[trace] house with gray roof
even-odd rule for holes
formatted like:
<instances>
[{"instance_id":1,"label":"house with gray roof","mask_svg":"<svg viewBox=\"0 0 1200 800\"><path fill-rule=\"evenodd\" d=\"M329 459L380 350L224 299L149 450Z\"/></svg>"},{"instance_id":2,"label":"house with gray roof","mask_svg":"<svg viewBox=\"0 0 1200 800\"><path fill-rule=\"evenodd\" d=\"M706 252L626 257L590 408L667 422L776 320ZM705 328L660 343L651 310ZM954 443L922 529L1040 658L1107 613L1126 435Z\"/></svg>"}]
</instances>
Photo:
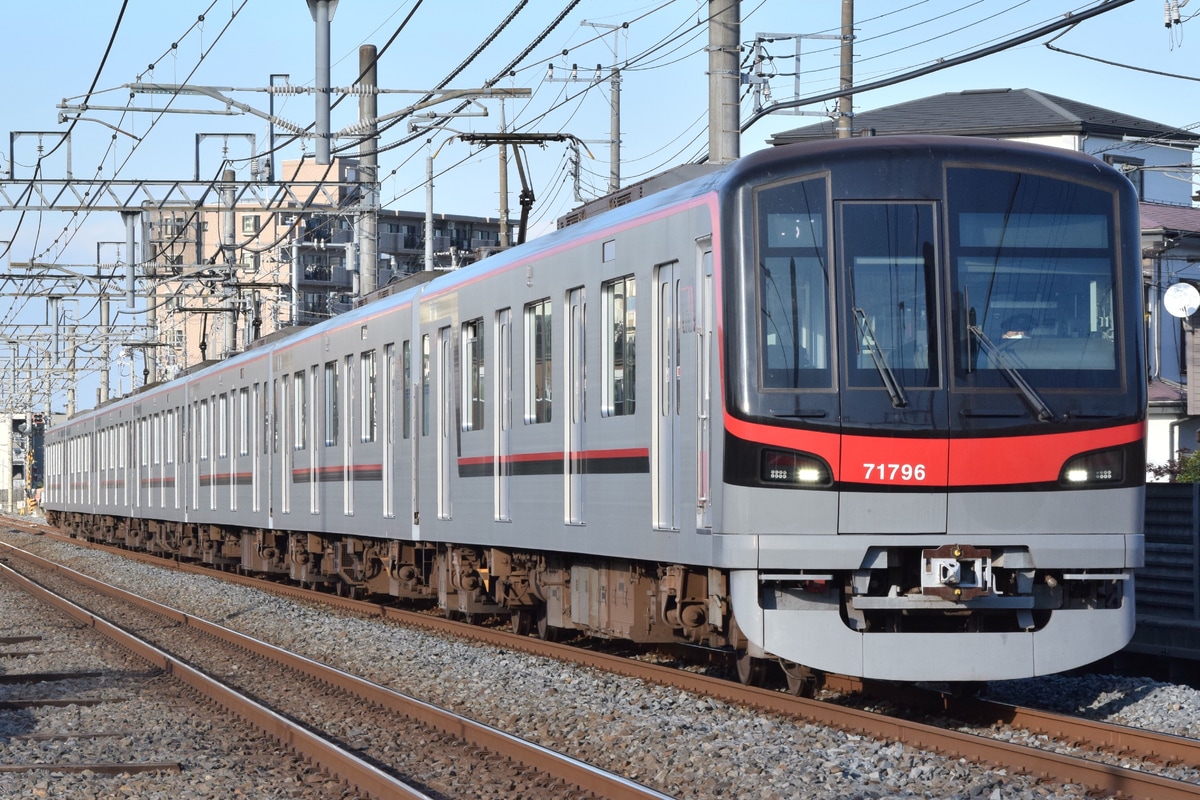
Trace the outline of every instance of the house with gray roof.
<instances>
[{"instance_id":1,"label":"house with gray roof","mask_svg":"<svg viewBox=\"0 0 1200 800\"><path fill-rule=\"evenodd\" d=\"M854 114L853 131L856 136L927 134L987 137L1031 142L1088 153L1121 169L1137 187L1141 202L1144 297L1146 301L1150 411L1147 442L1149 463L1164 464L1180 451L1200 449L1200 311L1189 317L1173 316L1162 303L1169 287L1181 282L1200 286L1200 208L1193 207L1193 156L1200 143L1200 135L1129 114L1029 89L989 89L940 94ZM835 137L835 123L830 120L774 134L768 143L778 145Z\"/></svg>"}]
</instances>

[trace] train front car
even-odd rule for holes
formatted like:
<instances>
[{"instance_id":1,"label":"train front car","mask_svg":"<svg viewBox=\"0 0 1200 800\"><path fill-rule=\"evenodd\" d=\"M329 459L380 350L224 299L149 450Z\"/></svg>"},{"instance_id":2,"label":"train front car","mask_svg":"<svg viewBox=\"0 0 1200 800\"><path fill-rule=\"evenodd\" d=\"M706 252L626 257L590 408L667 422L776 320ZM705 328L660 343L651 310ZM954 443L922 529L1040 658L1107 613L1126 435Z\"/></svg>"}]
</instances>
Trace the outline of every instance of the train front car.
<instances>
[{"instance_id":1,"label":"train front car","mask_svg":"<svg viewBox=\"0 0 1200 800\"><path fill-rule=\"evenodd\" d=\"M1125 646L1134 628L1133 569L1142 565L1145 394L1137 196L1125 177L1093 158L1041 147L966 139L890 137L784 148L747 157L725 187L726 270L723 282L725 426L721 539L728 563L757 562L730 574L733 614L747 641L745 663L766 654L821 670L883 679L981 681L1054 673L1091 662Z\"/></svg>"}]
</instances>

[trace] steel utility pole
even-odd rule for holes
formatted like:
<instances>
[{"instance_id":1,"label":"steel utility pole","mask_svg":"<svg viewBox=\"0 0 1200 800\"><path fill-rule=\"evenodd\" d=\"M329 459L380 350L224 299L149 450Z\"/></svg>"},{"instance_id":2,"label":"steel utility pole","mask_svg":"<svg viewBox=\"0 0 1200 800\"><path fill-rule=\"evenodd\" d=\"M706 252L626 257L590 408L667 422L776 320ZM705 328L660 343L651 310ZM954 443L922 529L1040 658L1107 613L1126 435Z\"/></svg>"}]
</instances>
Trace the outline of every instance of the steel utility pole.
<instances>
[{"instance_id":1,"label":"steel utility pole","mask_svg":"<svg viewBox=\"0 0 1200 800\"><path fill-rule=\"evenodd\" d=\"M709 0L709 162L716 164L729 164L740 156L740 107L738 94L740 85L739 53L740 45L740 3L736 0Z\"/></svg>"}]
</instances>

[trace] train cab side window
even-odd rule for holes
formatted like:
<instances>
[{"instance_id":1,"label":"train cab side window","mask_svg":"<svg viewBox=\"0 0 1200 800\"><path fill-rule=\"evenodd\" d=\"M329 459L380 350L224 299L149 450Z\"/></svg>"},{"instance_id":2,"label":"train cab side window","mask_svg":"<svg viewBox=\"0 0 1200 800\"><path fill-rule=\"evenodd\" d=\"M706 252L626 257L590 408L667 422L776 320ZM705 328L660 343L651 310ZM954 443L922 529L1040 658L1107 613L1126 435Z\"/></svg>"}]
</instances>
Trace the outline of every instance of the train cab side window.
<instances>
[{"instance_id":1,"label":"train cab side window","mask_svg":"<svg viewBox=\"0 0 1200 800\"><path fill-rule=\"evenodd\" d=\"M360 368L362 390L360 394L362 405L361 421L362 427L360 439L365 443L374 442L376 438L377 425L376 396L377 379L376 350L372 350L361 353L360 358Z\"/></svg>"},{"instance_id":2,"label":"train cab side window","mask_svg":"<svg viewBox=\"0 0 1200 800\"><path fill-rule=\"evenodd\" d=\"M461 342L462 353L461 355L464 405L462 424L462 431L483 430L485 417L485 386L484 335L482 318L462 323Z\"/></svg>"},{"instance_id":3,"label":"train cab side window","mask_svg":"<svg viewBox=\"0 0 1200 800\"><path fill-rule=\"evenodd\" d=\"M764 188L756 194L757 253L756 290L759 298L758 337L761 386L767 390L819 389L832 387L830 344L830 290L828 244L828 192L825 177L819 177Z\"/></svg>"},{"instance_id":4,"label":"train cab side window","mask_svg":"<svg viewBox=\"0 0 1200 800\"><path fill-rule=\"evenodd\" d=\"M636 391L635 370L636 286L634 277L630 275L605 283L602 288L603 323L606 327L605 335L601 335L602 360L604 372L602 387L602 416L632 415L635 411Z\"/></svg>"},{"instance_id":5,"label":"train cab side window","mask_svg":"<svg viewBox=\"0 0 1200 800\"><path fill-rule=\"evenodd\" d=\"M326 447L338 446L339 438L339 383L338 360L332 360L325 363L324 368L325 416L324 422L325 442Z\"/></svg>"},{"instance_id":6,"label":"train cab side window","mask_svg":"<svg viewBox=\"0 0 1200 800\"><path fill-rule=\"evenodd\" d=\"M552 364L551 313L550 299L547 298L525 306L525 363L527 382L525 397L525 419L526 425L551 422L553 371Z\"/></svg>"}]
</instances>

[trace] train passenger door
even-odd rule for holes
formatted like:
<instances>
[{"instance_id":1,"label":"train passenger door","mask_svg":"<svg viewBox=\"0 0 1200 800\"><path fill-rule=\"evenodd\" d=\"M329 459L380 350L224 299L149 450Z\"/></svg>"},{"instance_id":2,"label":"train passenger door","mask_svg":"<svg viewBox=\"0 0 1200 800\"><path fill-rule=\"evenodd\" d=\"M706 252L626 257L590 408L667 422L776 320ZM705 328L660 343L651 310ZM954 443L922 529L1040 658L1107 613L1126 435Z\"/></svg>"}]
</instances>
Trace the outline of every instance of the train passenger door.
<instances>
[{"instance_id":1,"label":"train passenger door","mask_svg":"<svg viewBox=\"0 0 1200 800\"><path fill-rule=\"evenodd\" d=\"M948 402L941 354L936 205L928 202L844 202L838 205L841 238L844 363L841 391L842 448L840 476L843 483L863 486L866 492L843 491L839 511L839 533L897 533L944 532L946 524L946 496L944 490L947 477L948 443L944 435L929 436L948 430Z\"/></svg>"},{"instance_id":2,"label":"train passenger door","mask_svg":"<svg viewBox=\"0 0 1200 800\"><path fill-rule=\"evenodd\" d=\"M680 498L679 447L680 388L681 374L680 351L681 346L678 314L680 277L677 261L658 266L656 273L654 364L656 378L654 383L653 484L654 493L652 502L655 528L663 530L678 530L680 526L678 506Z\"/></svg>"},{"instance_id":3,"label":"train passenger door","mask_svg":"<svg viewBox=\"0 0 1200 800\"><path fill-rule=\"evenodd\" d=\"M565 489L566 523L577 525L584 524L584 497L586 458L584 435L586 375L585 343L586 310L583 287L569 290L567 307L566 336L566 350L568 358L564 367L564 379L566 383L568 404L566 424L566 469L567 481Z\"/></svg>"},{"instance_id":4,"label":"train passenger door","mask_svg":"<svg viewBox=\"0 0 1200 800\"><path fill-rule=\"evenodd\" d=\"M496 521L511 521L510 494L512 403L513 386L512 381L512 309L506 308L496 312L495 358L495 402L493 474L494 478L494 513Z\"/></svg>"}]
</instances>

